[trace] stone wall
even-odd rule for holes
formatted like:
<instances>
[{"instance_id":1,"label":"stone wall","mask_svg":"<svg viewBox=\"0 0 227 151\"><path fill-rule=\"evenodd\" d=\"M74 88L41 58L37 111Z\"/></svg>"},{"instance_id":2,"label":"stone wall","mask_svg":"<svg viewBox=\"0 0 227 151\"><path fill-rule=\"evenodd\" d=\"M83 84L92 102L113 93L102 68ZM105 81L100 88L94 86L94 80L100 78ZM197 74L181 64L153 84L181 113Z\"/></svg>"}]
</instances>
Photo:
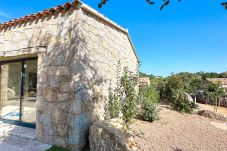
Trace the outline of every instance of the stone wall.
<instances>
[{"instance_id":1,"label":"stone wall","mask_svg":"<svg viewBox=\"0 0 227 151\"><path fill-rule=\"evenodd\" d=\"M89 134L90 150L93 151L138 151L138 148L137 148L133 138L125 128L121 119L115 118L117 119L112 119L104 121L99 121L94 123L90 128Z\"/></svg>"},{"instance_id":2,"label":"stone wall","mask_svg":"<svg viewBox=\"0 0 227 151\"><path fill-rule=\"evenodd\" d=\"M0 54L1 60L23 57L38 56L37 103L36 134L37 140L46 143L67 147L73 150L79 150L84 147L88 134L88 129L90 124L97 120L102 120L104 115L104 106L108 96L108 88L114 84L116 80L117 70L117 64L120 60L122 67L127 66L132 71L136 72L138 62L128 38L127 34L104 21L93 14L88 13L85 9L81 9L81 4L71 7L69 10L39 19L14 26L0 31Z\"/></svg>"},{"instance_id":3,"label":"stone wall","mask_svg":"<svg viewBox=\"0 0 227 151\"><path fill-rule=\"evenodd\" d=\"M107 98L108 100L109 89L110 87L114 88L116 85L117 76L119 76L123 73L123 69L126 67L131 71L135 73L137 72L138 62L137 58L133 51L133 48L126 33L123 32L110 25L96 16L92 14L85 10L83 10L83 14L81 18L82 33L84 37L90 37L85 39L86 47L84 48L85 52L82 60L84 60L84 70L83 76L81 81L88 81L92 84L84 83L86 88L87 89L92 90L92 98L88 101L83 102L88 109L90 107L94 109L89 111L89 117L91 117L91 121L99 120L103 120L104 108Z\"/></svg>"}]
</instances>

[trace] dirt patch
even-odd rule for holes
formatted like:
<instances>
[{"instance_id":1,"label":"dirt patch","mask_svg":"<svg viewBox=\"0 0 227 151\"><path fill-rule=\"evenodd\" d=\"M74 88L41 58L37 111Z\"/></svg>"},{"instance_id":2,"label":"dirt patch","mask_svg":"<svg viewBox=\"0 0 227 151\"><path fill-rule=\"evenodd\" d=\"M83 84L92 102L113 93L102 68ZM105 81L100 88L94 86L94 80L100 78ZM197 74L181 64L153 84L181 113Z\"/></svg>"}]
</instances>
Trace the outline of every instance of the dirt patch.
<instances>
[{"instance_id":1,"label":"dirt patch","mask_svg":"<svg viewBox=\"0 0 227 151\"><path fill-rule=\"evenodd\" d=\"M209 117L209 118L223 121L227 121L227 119L223 114L214 112L209 110L200 110L199 112L198 110L198 115L204 116L205 117Z\"/></svg>"},{"instance_id":2,"label":"dirt patch","mask_svg":"<svg viewBox=\"0 0 227 151\"><path fill-rule=\"evenodd\" d=\"M214 111L214 106L207 104L203 104L197 103L198 107L199 105L200 110L205 110ZM219 106L217 108L217 113L220 113L226 116L227 118L227 107L223 107Z\"/></svg>"},{"instance_id":3,"label":"dirt patch","mask_svg":"<svg viewBox=\"0 0 227 151\"><path fill-rule=\"evenodd\" d=\"M212 120L208 118L200 116L196 114L182 114L172 110L165 108L161 108L160 115L161 119L152 123L137 120L132 126L132 130L133 129L137 135L138 134L135 138L135 143L136 141L142 151L174 151L178 150L187 151L227 151L227 131L220 128L218 128L211 124Z\"/></svg>"},{"instance_id":4,"label":"dirt patch","mask_svg":"<svg viewBox=\"0 0 227 151\"><path fill-rule=\"evenodd\" d=\"M218 128L225 130L227 130L227 123L213 122L211 122L212 125Z\"/></svg>"}]
</instances>

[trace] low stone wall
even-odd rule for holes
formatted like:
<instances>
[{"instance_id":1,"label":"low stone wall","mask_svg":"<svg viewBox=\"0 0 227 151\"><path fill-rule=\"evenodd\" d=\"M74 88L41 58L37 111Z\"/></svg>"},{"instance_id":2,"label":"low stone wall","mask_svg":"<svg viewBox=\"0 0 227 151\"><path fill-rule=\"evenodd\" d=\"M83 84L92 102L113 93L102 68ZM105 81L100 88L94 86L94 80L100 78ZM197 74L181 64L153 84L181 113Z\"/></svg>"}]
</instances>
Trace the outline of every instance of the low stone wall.
<instances>
[{"instance_id":1,"label":"low stone wall","mask_svg":"<svg viewBox=\"0 0 227 151\"><path fill-rule=\"evenodd\" d=\"M136 145L133 138L127 131L124 127L123 125L123 121L121 119L115 118L117 119L113 119L104 121L96 122L91 126L90 127L89 139L90 145L90 150L93 151L135 151L137 150Z\"/></svg>"}]
</instances>

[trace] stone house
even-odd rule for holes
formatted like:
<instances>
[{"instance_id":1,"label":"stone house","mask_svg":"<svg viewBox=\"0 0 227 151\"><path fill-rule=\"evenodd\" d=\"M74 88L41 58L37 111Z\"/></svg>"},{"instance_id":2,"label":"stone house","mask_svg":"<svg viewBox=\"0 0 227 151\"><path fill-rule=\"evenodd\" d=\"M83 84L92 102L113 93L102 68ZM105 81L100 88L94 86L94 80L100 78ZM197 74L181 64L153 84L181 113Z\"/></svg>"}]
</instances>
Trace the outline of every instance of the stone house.
<instances>
[{"instance_id":1,"label":"stone house","mask_svg":"<svg viewBox=\"0 0 227 151\"><path fill-rule=\"evenodd\" d=\"M131 41L127 30L121 27L93 9L79 1L75 0L46 10L4 23L0 24L0 91L0 116L1 120L15 122L15 123L36 128L36 139L41 142L52 144L69 148L74 151L80 150L85 146L88 133L89 125L95 121L104 119L105 105L108 98L108 91L110 87L115 85L117 74L119 61L122 68L126 67L133 72L137 72L138 60L135 50Z\"/></svg>"},{"instance_id":2,"label":"stone house","mask_svg":"<svg viewBox=\"0 0 227 151\"><path fill-rule=\"evenodd\" d=\"M140 77L139 80L139 84L141 87L146 86L150 86L150 78L148 77Z\"/></svg>"},{"instance_id":3,"label":"stone house","mask_svg":"<svg viewBox=\"0 0 227 151\"><path fill-rule=\"evenodd\" d=\"M206 80L215 84L220 84L223 89L226 90L227 90L227 78L207 78Z\"/></svg>"}]
</instances>

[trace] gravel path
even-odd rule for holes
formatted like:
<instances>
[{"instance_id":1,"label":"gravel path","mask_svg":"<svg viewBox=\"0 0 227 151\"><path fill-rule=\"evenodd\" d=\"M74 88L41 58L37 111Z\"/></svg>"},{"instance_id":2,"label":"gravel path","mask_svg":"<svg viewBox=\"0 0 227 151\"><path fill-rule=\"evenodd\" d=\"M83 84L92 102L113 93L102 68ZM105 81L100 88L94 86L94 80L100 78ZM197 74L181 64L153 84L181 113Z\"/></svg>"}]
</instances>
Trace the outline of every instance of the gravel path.
<instances>
[{"instance_id":1,"label":"gravel path","mask_svg":"<svg viewBox=\"0 0 227 151\"><path fill-rule=\"evenodd\" d=\"M165 108L161 108L160 115L161 119L152 123L137 120L132 126L132 128L139 136L135 137L136 143L140 146L141 150L146 151L206 151L227 151L227 131L222 129L217 128L212 125L211 122L217 122L223 125L227 123L220 123L220 121L211 121L210 119L200 116L196 114L182 114L172 110Z\"/></svg>"},{"instance_id":2,"label":"gravel path","mask_svg":"<svg viewBox=\"0 0 227 151\"><path fill-rule=\"evenodd\" d=\"M27 128L14 125L7 124L0 122L0 151L44 151L52 146L50 145L44 144L36 141L34 140L35 138L35 129Z\"/></svg>"},{"instance_id":3,"label":"gravel path","mask_svg":"<svg viewBox=\"0 0 227 151\"><path fill-rule=\"evenodd\" d=\"M214 107L212 105L206 104L200 104L198 103L199 106L201 110L207 110L214 111ZM227 107L222 107L218 106L217 108L217 112L220 113L221 113L227 117Z\"/></svg>"}]
</instances>

